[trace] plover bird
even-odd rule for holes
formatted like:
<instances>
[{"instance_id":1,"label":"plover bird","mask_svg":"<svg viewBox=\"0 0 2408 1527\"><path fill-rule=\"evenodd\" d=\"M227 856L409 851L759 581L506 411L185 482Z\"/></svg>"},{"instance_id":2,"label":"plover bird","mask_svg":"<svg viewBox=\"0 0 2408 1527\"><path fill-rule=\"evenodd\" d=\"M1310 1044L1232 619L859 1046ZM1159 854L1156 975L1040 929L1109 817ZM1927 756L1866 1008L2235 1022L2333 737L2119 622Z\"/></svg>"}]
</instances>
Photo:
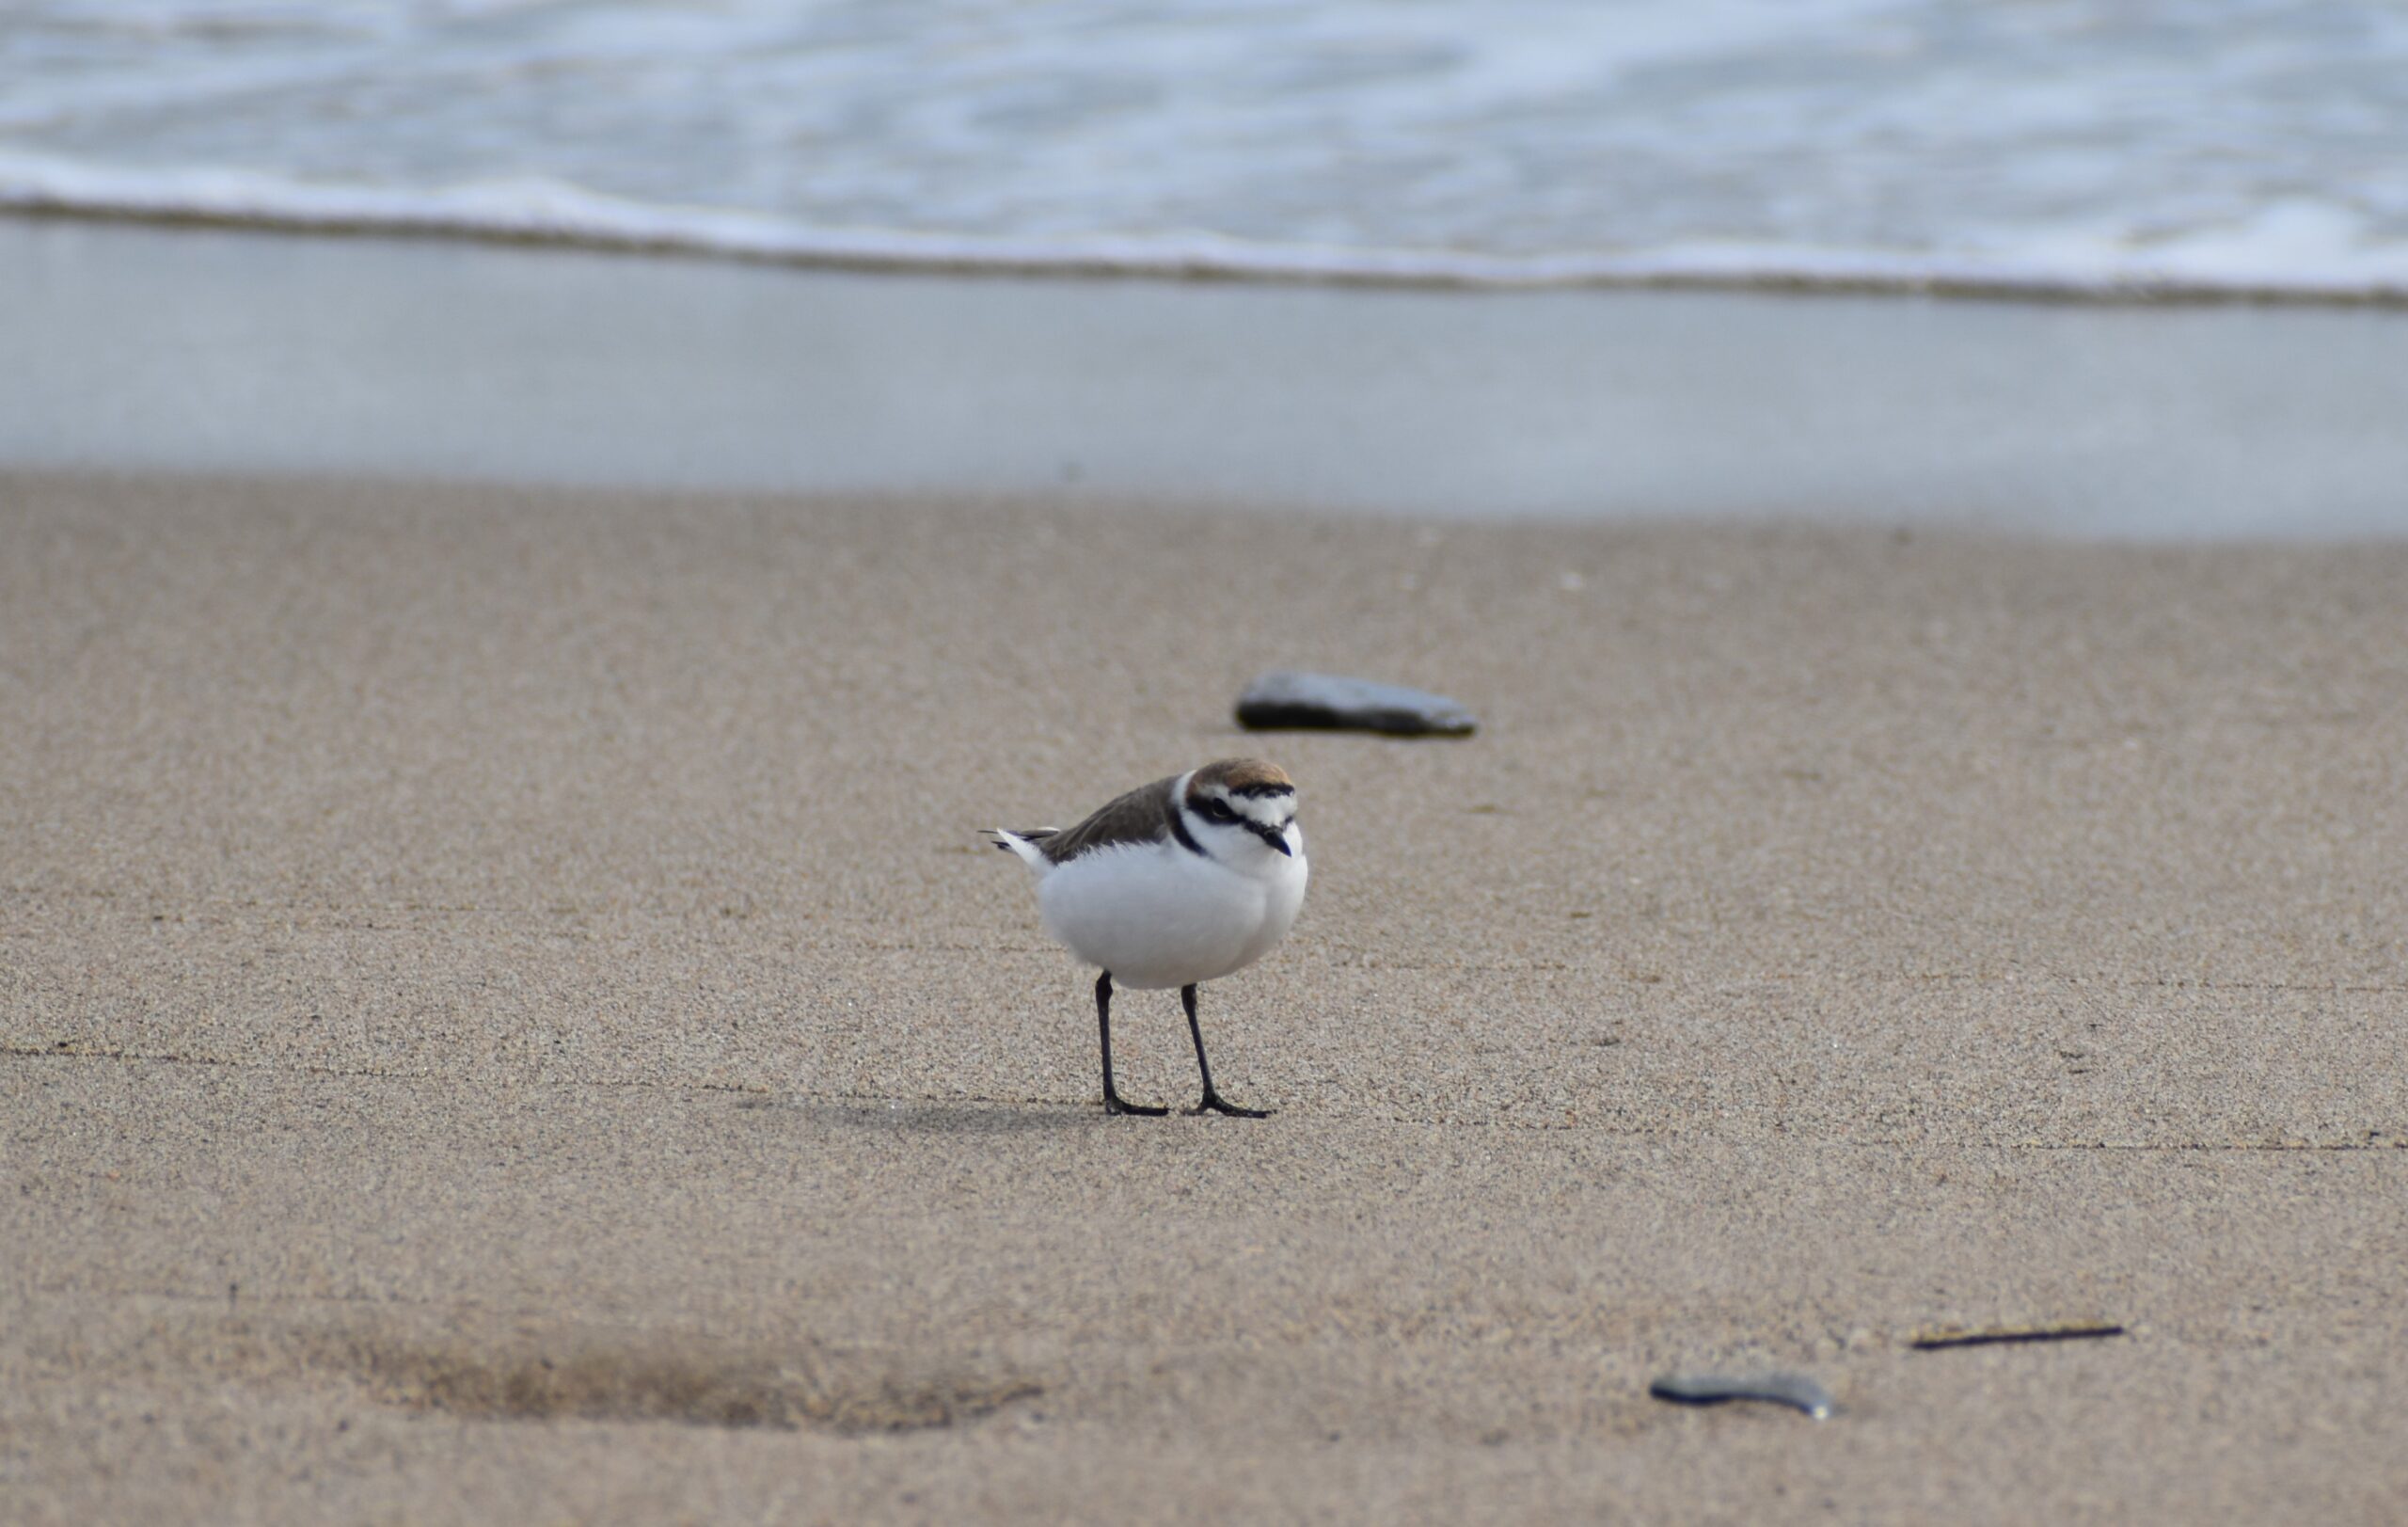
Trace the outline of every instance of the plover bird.
<instances>
[{"instance_id":1,"label":"plover bird","mask_svg":"<svg viewBox=\"0 0 2408 1527\"><path fill-rule=\"evenodd\" d=\"M1202 1098L1195 1111L1259 1119L1265 1113L1229 1104L1213 1088L1197 1018L1197 987L1259 960L1288 932L1301 905L1308 876L1293 784L1277 766L1255 759L1224 759L1144 786L1114 800L1070 829L990 830L999 847L1017 855L1036 875L1040 915L1048 933L1101 972L1095 985L1106 1112L1161 1116L1167 1108L1129 1104L1117 1094L1111 1059L1110 1002L1115 981L1135 990L1180 988L1202 1081Z\"/></svg>"}]
</instances>

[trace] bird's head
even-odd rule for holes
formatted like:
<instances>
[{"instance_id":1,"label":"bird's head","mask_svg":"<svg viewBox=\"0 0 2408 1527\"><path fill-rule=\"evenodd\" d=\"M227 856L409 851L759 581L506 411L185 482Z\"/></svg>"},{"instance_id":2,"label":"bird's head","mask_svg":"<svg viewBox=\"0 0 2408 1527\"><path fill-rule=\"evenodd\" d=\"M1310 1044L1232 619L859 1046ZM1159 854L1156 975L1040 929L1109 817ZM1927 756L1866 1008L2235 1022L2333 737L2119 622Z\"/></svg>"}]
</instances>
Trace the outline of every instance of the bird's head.
<instances>
[{"instance_id":1,"label":"bird's head","mask_svg":"<svg viewBox=\"0 0 2408 1527\"><path fill-rule=\"evenodd\" d=\"M1279 767L1259 759L1222 759L1196 769L1189 777L1180 806L1190 826L1218 857L1235 859L1244 851L1295 856L1302 849L1301 832L1295 827L1297 794L1293 782Z\"/></svg>"}]
</instances>

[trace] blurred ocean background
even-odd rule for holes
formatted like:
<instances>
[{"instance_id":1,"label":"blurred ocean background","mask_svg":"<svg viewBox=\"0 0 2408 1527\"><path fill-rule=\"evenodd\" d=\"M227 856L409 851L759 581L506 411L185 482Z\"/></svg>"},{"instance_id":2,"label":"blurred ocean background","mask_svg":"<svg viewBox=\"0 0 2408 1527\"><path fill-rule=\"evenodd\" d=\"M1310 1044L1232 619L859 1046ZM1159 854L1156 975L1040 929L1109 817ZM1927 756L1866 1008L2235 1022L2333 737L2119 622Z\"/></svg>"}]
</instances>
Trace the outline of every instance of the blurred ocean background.
<instances>
[{"instance_id":1,"label":"blurred ocean background","mask_svg":"<svg viewBox=\"0 0 2408 1527\"><path fill-rule=\"evenodd\" d=\"M859 262L1176 271L1511 283L1671 280L2408 298L2408 6L2294 0L1644 0L1576 6L1521 0L16 0L0 8L0 207L258 223L451 231Z\"/></svg>"}]
</instances>

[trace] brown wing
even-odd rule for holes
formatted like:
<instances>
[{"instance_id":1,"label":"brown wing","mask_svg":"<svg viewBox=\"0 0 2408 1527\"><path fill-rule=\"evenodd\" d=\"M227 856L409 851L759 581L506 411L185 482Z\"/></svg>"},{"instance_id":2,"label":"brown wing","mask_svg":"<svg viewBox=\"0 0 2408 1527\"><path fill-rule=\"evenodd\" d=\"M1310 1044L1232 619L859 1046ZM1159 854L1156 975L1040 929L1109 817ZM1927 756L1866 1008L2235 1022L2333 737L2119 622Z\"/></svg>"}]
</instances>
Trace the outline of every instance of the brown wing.
<instances>
[{"instance_id":1,"label":"brown wing","mask_svg":"<svg viewBox=\"0 0 2408 1527\"><path fill-rule=\"evenodd\" d=\"M1171 776L1130 791L1115 799L1074 826L1040 840L1038 846L1050 861L1060 865L1096 849L1119 844L1155 843L1169 835L1170 794L1178 776Z\"/></svg>"}]
</instances>

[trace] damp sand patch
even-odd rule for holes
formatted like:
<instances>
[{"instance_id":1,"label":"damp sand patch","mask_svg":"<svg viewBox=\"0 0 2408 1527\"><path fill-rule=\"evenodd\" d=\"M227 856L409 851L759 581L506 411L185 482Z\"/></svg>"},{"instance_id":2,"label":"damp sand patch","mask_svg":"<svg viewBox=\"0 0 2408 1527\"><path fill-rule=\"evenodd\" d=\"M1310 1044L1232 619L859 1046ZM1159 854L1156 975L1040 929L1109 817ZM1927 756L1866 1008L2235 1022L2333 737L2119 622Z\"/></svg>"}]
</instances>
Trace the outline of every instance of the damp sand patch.
<instances>
[{"instance_id":1,"label":"damp sand patch","mask_svg":"<svg viewBox=\"0 0 2408 1527\"><path fill-rule=\"evenodd\" d=\"M629 1328L585 1323L516 1323L497 1329L430 1321L282 1327L244 1315L191 1325L163 1324L106 1356L89 1351L57 1356L87 1376L95 1365L163 1376L180 1371L272 1387L333 1382L395 1410L482 1422L602 1421L865 1436L913 1432L967 1424L1043 1392L1044 1385L984 1356L832 1346L795 1338L739 1341L689 1331Z\"/></svg>"},{"instance_id":2,"label":"damp sand patch","mask_svg":"<svg viewBox=\"0 0 2408 1527\"><path fill-rule=\"evenodd\" d=\"M660 1422L727 1428L811 1429L848 1435L910 1432L964 1424L1042 1391L1035 1381L985 1372L927 1370L804 1347L779 1352L661 1333L618 1336L581 1331L497 1344L456 1339L427 1342L358 1335L315 1344L318 1364L341 1369L387 1405L475 1420Z\"/></svg>"}]
</instances>

